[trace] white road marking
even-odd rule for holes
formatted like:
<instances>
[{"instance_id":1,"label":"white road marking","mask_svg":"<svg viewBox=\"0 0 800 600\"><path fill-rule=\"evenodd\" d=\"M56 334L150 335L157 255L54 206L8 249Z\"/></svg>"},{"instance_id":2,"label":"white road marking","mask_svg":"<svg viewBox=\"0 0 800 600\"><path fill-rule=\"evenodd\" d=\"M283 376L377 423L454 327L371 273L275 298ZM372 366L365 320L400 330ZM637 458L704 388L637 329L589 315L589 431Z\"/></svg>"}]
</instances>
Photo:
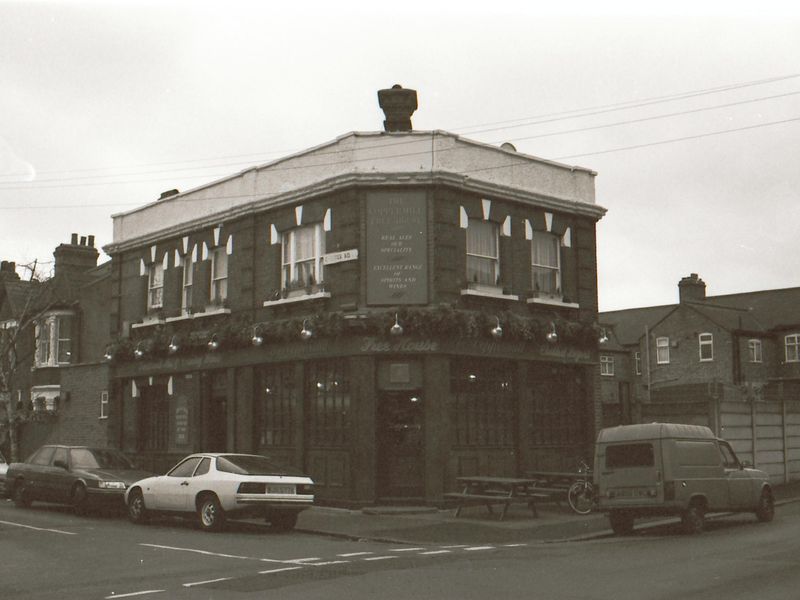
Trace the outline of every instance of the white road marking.
<instances>
[{"instance_id":1,"label":"white road marking","mask_svg":"<svg viewBox=\"0 0 800 600\"><path fill-rule=\"evenodd\" d=\"M494 546L477 546L475 547L467 547L463 548L465 552L466 551L474 551L485 550L494 549Z\"/></svg>"},{"instance_id":2,"label":"white road marking","mask_svg":"<svg viewBox=\"0 0 800 600\"><path fill-rule=\"evenodd\" d=\"M137 596L149 594L160 593L164 592L166 590L145 590L143 591L124 594L113 594L105 597L105 600L109 600L113 599Z\"/></svg>"},{"instance_id":3,"label":"white road marking","mask_svg":"<svg viewBox=\"0 0 800 600\"><path fill-rule=\"evenodd\" d=\"M372 552L354 552L352 553L347 553L337 554L337 556L344 557L350 557L363 556L375 554Z\"/></svg>"},{"instance_id":4,"label":"white road marking","mask_svg":"<svg viewBox=\"0 0 800 600\"><path fill-rule=\"evenodd\" d=\"M462 544L460 545L445 545L439 547L441 548L450 549L459 548L463 548L468 546L466 544Z\"/></svg>"},{"instance_id":5,"label":"white road marking","mask_svg":"<svg viewBox=\"0 0 800 600\"><path fill-rule=\"evenodd\" d=\"M305 558L286 560L281 562L296 564L311 563L315 561L323 560L319 557L308 557L310 558Z\"/></svg>"},{"instance_id":6,"label":"white road marking","mask_svg":"<svg viewBox=\"0 0 800 600\"><path fill-rule=\"evenodd\" d=\"M285 561L274 559L249 557L245 556L217 553L203 550L188 548L176 547L154 544L140 543L139 545L153 548L171 550L195 553L208 556L227 558L231 558L243 560L251 560L265 562L285 563L290 561Z\"/></svg>"},{"instance_id":7,"label":"white road marking","mask_svg":"<svg viewBox=\"0 0 800 600\"><path fill-rule=\"evenodd\" d=\"M437 555L451 553L451 551L449 550L434 550L436 551L431 551L421 552L420 555Z\"/></svg>"},{"instance_id":8,"label":"white road marking","mask_svg":"<svg viewBox=\"0 0 800 600\"><path fill-rule=\"evenodd\" d=\"M409 548L399 548L391 549L388 551L395 552L403 552L418 551L426 549L422 547L411 547Z\"/></svg>"},{"instance_id":9,"label":"white road marking","mask_svg":"<svg viewBox=\"0 0 800 600\"><path fill-rule=\"evenodd\" d=\"M50 532L63 534L68 535L77 535L77 533L54 529L42 528L37 527L13 522L4 521L0 521L0 524L4 524L8 525L40 531Z\"/></svg>"},{"instance_id":10,"label":"white road marking","mask_svg":"<svg viewBox=\"0 0 800 600\"><path fill-rule=\"evenodd\" d=\"M323 566L339 564L344 564L349 563L352 561L344 560L334 560L336 561L331 561L316 563L309 563L309 566Z\"/></svg>"},{"instance_id":11,"label":"white road marking","mask_svg":"<svg viewBox=\"0 0 800 600\"><path fill-rule=\"evenodd\" d=\"M181 584L185 587L190 587L202 585L224 581L232 579L232 577L225 577L216 579L197 582L187 583Z\"/></svg>"},{"instance_id":12,"label":"white road marking","mask_svg":"<svg viewBox=\"0 0 800 600\"><path fill-rule=\"evenodd\" d=\"M399 558L396 556L378 556L376 557L370 557L362 559L362 560L367 561L375 561L393 559Z\"/></svg>"},{"instance_id":13,"label":"white road marking","mask_svg":"<svg viewBox=\"0 0 800 600\"><path fill-rule=\"evenodd\" d=\"M515 544L505 544L504 547L524 547L528 545L524 543L517 543Z\"/></svg>"},{"instance_id":14,"label":"white road marking","mask_svg":"<svg viewBox=\"0 0 800 600\"><path fill-rule=\"evenodd\" d=\"M270 574L301 569L304 567L300 566L295 566L293 567L287 567L269 570L259 571L259 574Z\"/></svg>"}]
</instances>

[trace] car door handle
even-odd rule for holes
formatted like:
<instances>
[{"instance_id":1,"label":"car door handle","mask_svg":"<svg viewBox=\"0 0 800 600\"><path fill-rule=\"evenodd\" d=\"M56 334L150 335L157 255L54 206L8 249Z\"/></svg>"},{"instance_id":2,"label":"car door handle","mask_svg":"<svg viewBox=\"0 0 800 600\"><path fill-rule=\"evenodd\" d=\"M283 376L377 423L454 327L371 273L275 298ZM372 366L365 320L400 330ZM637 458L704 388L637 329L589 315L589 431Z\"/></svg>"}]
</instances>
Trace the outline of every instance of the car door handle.
<instances>
[{"instance_id":1,"label":"car door handle","mask_svg":"<svg viewBox=\"0 0 800 600\"><path fill-rule=\"evenodd\" d=\"M189 482L188 481L184 481L179 485L184 486L188 486L189 484Z\"/></svg>"}]
</instances>

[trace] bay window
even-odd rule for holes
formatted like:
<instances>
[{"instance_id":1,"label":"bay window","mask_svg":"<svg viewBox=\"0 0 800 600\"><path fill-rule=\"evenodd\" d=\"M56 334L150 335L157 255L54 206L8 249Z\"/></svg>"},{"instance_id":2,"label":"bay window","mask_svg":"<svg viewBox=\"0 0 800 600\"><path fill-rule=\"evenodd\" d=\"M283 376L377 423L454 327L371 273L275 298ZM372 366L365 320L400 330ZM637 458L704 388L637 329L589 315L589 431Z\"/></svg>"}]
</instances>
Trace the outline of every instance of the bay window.
<instances>
[{"instance_id":1,"label":"bay window","mask_svg":"<svg viewBox=\"0 0 800 600\"><path fill-rule=\"evenodd\" d=\"M36 325L35 331L36 341L36 366L54 366L72 363L73 333L73 314L51 314L42 318Z\"/></svg>"}]
</instances>

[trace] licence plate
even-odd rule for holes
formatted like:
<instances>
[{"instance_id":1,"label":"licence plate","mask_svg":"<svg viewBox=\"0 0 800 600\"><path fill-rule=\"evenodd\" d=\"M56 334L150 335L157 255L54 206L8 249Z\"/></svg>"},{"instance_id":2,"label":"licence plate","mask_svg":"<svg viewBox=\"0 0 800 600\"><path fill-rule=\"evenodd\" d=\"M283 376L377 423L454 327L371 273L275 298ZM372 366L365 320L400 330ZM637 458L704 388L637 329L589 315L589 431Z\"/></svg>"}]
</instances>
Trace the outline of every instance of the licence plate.
<instances>
[{"instance_id":1,"label":"licence plate","mask_svg":"<svg viewBox=\"0 0 800 600\"><path fill-rule=\"evenodd\" d=\"M267 485L267 493L276 494L295 494L295 485Z\"/></svg>"}]
</instances>

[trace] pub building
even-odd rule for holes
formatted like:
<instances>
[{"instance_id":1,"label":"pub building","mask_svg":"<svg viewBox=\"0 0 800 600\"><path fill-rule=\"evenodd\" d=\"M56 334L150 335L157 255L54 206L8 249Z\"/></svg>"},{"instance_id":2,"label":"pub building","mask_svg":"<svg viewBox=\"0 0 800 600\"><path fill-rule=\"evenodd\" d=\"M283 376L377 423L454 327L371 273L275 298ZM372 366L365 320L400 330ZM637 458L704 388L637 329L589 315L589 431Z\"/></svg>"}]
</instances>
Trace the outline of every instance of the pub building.
<instances>
[{"instance_id":1,"label":"pub building","mask_svg":"<svg viewBox=\"0 0 800 600\"><path fill-rule=\"evenodd\" d=\"M606 211L594 202L594 171L519 154L512 145L492 146L442 131L412 131L411 116L417 106L417 92L397 86L377 92L386 117L383 132L351 132L327 143L184 192L166 191L157 201L114 216L114 241L105 248L112 259L112 338L106 354L112 368L111 440L143 465L160 472L193 451L231 451L264 454L313 476L319 502L348 505L403 500L437 504L463 474L522 475L528 470L573 468L577 456L589 456L598 418L595 399L599 379L597 310L596 223Z\"/></svg>"}]
</instances>

